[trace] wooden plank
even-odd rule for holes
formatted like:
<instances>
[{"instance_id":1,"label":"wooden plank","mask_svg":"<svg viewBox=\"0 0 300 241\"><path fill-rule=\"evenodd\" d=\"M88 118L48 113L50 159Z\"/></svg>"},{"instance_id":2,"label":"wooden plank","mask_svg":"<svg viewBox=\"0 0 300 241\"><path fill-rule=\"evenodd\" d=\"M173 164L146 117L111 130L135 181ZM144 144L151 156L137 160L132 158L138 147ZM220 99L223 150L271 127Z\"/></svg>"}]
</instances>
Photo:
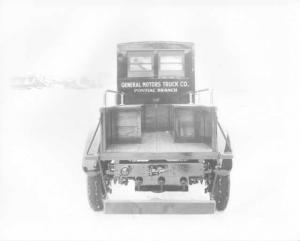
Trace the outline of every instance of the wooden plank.
<instances>
[{"instance_id":1,"label":"wooden plank","mask_svg":"<svg viewBox=\"0 0 300 241\"><path fill-rule=\"evenodd\" d=\"M175 114L174 118L175 128L174 127L175 133L175 142L202 142L211 145L212 143L213 130L214 112L215 111L214 107L207 107L195 105L174 105L173 107Z\"/></svg>"},{"instance_id":2,"label":"wooden plank","mask_svg":"<svg viewBox=\"0 0 300 241\"><path fill-rule=\"evenodd\" d=\"M170 109L170 105L156 105L156 116L157 120L156 121L156 130L159 131L165 131L170 129Z\"/></svg>"},{"instance_id":3,"label":"wooden plank","mask_svg":"<svg viewBox=\"0 0 300 241\"><path fill-rule=\"evenodd\" d=\"M144 115L145 125L145 131L155 131L156 129L156 117L155 106L153 105L145 105L144 111L145 111Z\"/></svg>"},{"instance_id":4,"label":"wooden plank","mask_svg":"<svg viewBox=\"0 0 300 241\"><path fill-rule=\"evenodd\" d=\"M127 155L123 153L119 153L114 152L110 153L102 153L99 155L86 155L84 158L87 160L123 160L125 159L130 160L148 160L152 158L163 159L168 159L170 160L175 159L179 159L179 158L183 160L194 159L232 159L234 154L230 153L218 153L214 152L210 153L191 153L189 157L187 154L178 153L174 152L170 153L157 153L157 155L156 155L152 153L141 153L141 155L136 155L138 156L132 155ZM120 158L123 156L124 154L124 158ZM153 154L153 156L150 155Z\"/></svg>"},{"instance_id":5,"label":"wooden plank","mask_svg":"<svg viewBox=\"0 0 300 241\"><path fill-rule=\"evenodd\" d=\"M121 141L126 141L130 142L130 140L140 140L141 136L141 132L140 127L136 126L118 126L117 138L116 142Z\"/></svg>"},{"instance_id":6,"label":"wooden plank","mask_svg":"<svg viewBox=\"0 0 300 241\"><path fill-rule=\"evenodd\" d=\"M215 201L211 200L212 201L193 201L171 200L151 200L147 201L141 200L143 201L123 200L105 200L104 203L104 210L106 214L211 214L215 212Z\"/></svg>"},{"instance_id":7,"label":"wooden plank","mask_svg":"<svg viewBox=\"0 0 300 241\"><path fill-rule=\"evenodd\" d=\"M113 107L110 112L112 112L112 117L110 121L112 123L111 126L111 140L110 144L112 144L122 142L139 142L141 139L141 106L130 107L130 108L121 106L119 107Z\"/></svg>"},{"instance_id":8,"label":"wooden plank","mask_svg":"<svg viewBox=\"0 0 300 241\"><path fill-rule=\"evenodd\" d=\"M195 110L188 108L190 109L184 108L177 108L175 112L175 120L176 118L175 125L176 125L175 132L176 140L186 142L195 139L195 122L194 120Z\"/></svg>"},{"instance_id":9,"label":"wooden plank","mask_svg":"<svg viewBox=\"0 0 300 241\"><path fill-rule=\"evenodd\" d=\"M145 131L151 131L149 132L156 131L163 131L170 130L170 105L166 105L162 104L159 105L155 104L150 104L152 105L145 105L144 111L145 110L144 116L145 120Z\"/></svg>"},{"instance_id":10,"label":"wooden plank","mask_svg":"<svg viewBox=\"0 0 300 241\"><path fill-rule=\"evenodd\" d=\"M155 152L156 150L156 137L154 133L144 133L142 137L142 141L140 146L139 147L138 151L143 152L152 151L150 152Z\"/></svg>"},{"instance_id":11,"label":"wooden plank","mask_svg":"<svg viewBox=\"0 0 300 241\"><path fill-rule=\"evenodd\" d=\"M139 152L211 152L212 150L207 144L203 143L191 143L187 142L181 143L174 142L172 135L168 132L151 132L149 133L144 133L142 136L142 141L139 143L123 143L113 144L109 146L106 150L106 152L116 152L123 151L128 152L132 151Z\"/></svg>"},{"instance_id":12,"label":"wooden plank","mask_svg":"<svg viewBox=\"0 0 300 241\"><path fill-rule=\"evenodd\" d=\"M219 158L219 154L215 152L133 152L129 151L131 152L108 152L100 153L100 159L103 160L140 160L161 159L166 159L164 160L173 159L180 159L184 160L193 159L217 159Z\"/></svg>"},{"instance_id":13,"label":"wooden plank","mask_svg":"<svg viewBox=\"0 0 300 241\"><path fill-rule=\"evenodd\" d=\"M157 152L162 152L166 151L175 152L179 150L176 148L173 138L170 133L156 133L157 146L156 149Z\"/></svg>"},{"instance_id":14,"label":"wooden plank","mask_svg":"<svg viewBox=\"0 0 300 241\"><path fill-rule=\"evenodd\" d=\"M117 112L117 121L116 121L118 126L133 126L138 125L141 118L141 115L139 110L134 110L136 111L121 111Z\"/></svg>"}]
</instances>

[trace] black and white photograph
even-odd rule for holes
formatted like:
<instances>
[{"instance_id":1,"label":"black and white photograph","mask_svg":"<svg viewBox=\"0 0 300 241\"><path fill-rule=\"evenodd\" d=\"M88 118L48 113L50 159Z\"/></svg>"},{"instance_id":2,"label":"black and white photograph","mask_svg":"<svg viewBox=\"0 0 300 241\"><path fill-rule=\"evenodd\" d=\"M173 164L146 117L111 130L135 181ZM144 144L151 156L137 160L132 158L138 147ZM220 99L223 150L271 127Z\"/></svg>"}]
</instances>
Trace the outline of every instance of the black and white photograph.
<instances>
[{"instance_id":1,"label":"black and white photograph","mask_svg":"<svg viewBox=\"0 0 300 241\"><path fill-rule=\"evenodd\" d=\"M300 240L300 159L298 155L300 127L300 2L295 0L210 0L130 0L126 1L116 0L0 0L0 240L61 240L144 241L255 240Z\"/></svg>"}]
</instances>

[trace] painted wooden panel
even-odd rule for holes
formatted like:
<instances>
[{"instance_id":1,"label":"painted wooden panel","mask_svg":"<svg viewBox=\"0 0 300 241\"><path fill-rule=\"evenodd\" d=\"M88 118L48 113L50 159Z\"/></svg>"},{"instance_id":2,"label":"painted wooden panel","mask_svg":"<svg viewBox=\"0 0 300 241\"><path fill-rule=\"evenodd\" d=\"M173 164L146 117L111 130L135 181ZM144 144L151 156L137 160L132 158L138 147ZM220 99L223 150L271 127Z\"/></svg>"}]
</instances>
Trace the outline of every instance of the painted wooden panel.
<instances>
[{"instance_id":1,"label":"painted wooden panel","mask_svg":"<svg viewBox=\"0 0 300 241\"><path fill-rule=\"evenodd\" d=\"M144 113L145 119L145 131L159 131L170 130L170 106L168 105L145 105L145 115Z\"/></svg>"},{"instance_id":2,"label":"painted wooden panel","mask_svg":"<svg viewBox=\"0 0 300 241\"><path fill-rule=\"evenodd\" d=\"M169 130L170 128L170 112L170 106L168 105L157 105L156 111L157 121L157 130L160 131Z\"/></svg>"},{"instance_id":3,"label":"painted wooden panel","mask_svg":"<svg viewBox=\"0 0 300 241\"><path fill-rule=\"evenodd\" d=\"M155 131L156 129L156 119L155 106L153 105L145 105L145 109L144 107L145 113L144 112L145 120L144 118L145 123L145 131Z\"/></svg>"},{"instance_id":4,"label":"painted wooden panel","mask_svg":"<svg viewBox=\"0 0 300 241\"><path fill-rule=\"evenodd\" d=\"M131 126L131 125L135 126L139 123L141 118L141 114L140 111L118 111L117 114L116 119L117 117L117 126Z\"/></svg>"},{"instance_id":5,"label":"painted wooden panel","mask_svg":"<svg viewBox=\"0 0 300 241\"><path fill-rule=\"evenodd\" d=\"M117 107L107 108L105 114L106 138L107 146L115 143L124 142L136 142L141 140L142 131L141 128L141 107L139 106L135 108L127 108Z\"/></svg>"},{"instance_id":6,"label":"painted wooden panel","mask_svg":"<svg viewBox=\"0 0 300 241\"><path fill-rule=\"evenodd\" d=\"M211 137L212 135L212 125L211 114L210 116L208 112L205 116L205 129L204 136L207 137Z\"/></svg>"},{"instance_id":7,"label":"painted wooden panel","mask_svg":"<svg viewBox=\"0 0 300 241\"><path fill-rule=\"evenodd\" d=\"M153 104L157 103L161 104L182 103L187 103L188 99L182 94L195 89L194 55L194 46L192 43L178 42L161 42L136 42L119 44L117 54L117 68L118 90L126 93L125 104ZM159 76L158 72L160 68L159 59L159 53L164 52L170 52L170 54L175 52L182 51L183 55L184 68L178 76L178 71L168 71L168 75ZM132 53L139 53L143 56L144 52L149 52L153 53L152 58L152 71L139 71L141 72L128 71L130 68L130 64L128 67L128 61ZM177 83L176 88L170 88L163 83L173 83ZM159 84L154 86L148 86L152 83ZM120 103L120 97L118 97L118 103Z\"/></svg>"},{"instance_id":8,"label":"painted wooden panel","mask_svg":"<svg viewBox=\"0 0 300 241\"><path fill-rule=\"evenodd\" d=\"M175 113L175 127L176 137L181 140L185 140L194 139L195 137L195 128L194 115L194 111L191 109L177 109L177 111Z\"/></svg>"},{"instance_id":9,"label":"painted wooden panel","mask_svg":"<svg viewBox=\"0 0 300 241\"><path fill-rule=\"evenodd\" d=\"M210 111L199 106L191 106L186 108L184 107L175 107L173 111L175 112L174 120L175 126L174 132L175 141L182 142L202 142L210 145L212 141L212 120Z\"/></svg>"}]
</instances>

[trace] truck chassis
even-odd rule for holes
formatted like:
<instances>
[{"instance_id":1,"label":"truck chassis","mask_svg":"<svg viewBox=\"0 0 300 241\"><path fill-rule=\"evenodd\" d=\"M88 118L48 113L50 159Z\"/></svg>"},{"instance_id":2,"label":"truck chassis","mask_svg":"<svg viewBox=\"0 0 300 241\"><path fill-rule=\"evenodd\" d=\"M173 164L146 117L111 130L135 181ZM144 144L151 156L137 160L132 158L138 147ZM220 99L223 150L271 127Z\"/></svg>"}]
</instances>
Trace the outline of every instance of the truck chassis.
<instances>
[{"instance_id":1,"label":"truck chassis","mask_svg":"<svg viewBox=\"0 0 300 241\"><path fill-rule=\"evenodd\" d=\"M88 190L88 197L91 208L96 211L101 211L104 207L104 202L112 191L112 182L127 185L129 181L133 181L137 192L149 191L158 193L167 191L188 192L189 186L199 183L205 185L205 192L209 193L210 199L219 212L226 208L229 199L230 185L230 174L233 156L229 137L225 133L218 121L215 105L206 106L195 104L195 96L208 90L207 89L196 91L192 89L184 93L185 99L178 103L172 103L176 98L170 99L170 103L166 102L160 104L160 97L155 96L152 103L148 100L144 103L134 103L134 95L126 93L119 89L118 91L107 90L104 95L104 106L100 110L100 118L97 126L89 135L85 149L83 161L83 170L87 174ZM118 104L110 107L105 106L108 93L114 93L117 97ZM163 203L156 203L155 206L163 206ZM135 47L133 57L137 56ZM126 104L127 94L128 99Z\"/></svg>"}]
</instances>

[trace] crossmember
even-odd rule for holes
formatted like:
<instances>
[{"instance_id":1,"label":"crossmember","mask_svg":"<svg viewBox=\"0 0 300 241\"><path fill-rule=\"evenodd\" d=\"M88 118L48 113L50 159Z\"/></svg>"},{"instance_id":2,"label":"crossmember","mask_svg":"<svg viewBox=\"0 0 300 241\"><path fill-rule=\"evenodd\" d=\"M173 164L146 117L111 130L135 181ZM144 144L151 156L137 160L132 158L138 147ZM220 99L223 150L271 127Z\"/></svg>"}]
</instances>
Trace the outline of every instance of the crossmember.
<instances>
[{"instance_id":1,"label":"crossmember","mask_svg":"<svg viewBox=\"0 0 300 241\"><path fill-rule=\"evenodd\" d=\"M163 185L182 185L182 184L186 185L190 177L198 177L202 176L206 173L204 164L201 162L194 163L180 162L159 162L155 163L151 162L129 162L127 163L123 163L111 164L107 174L113 175L115 179L128 179L132 178L136 180L136 181L140 180L140 185L157 185L163 182Z\"/></svg>"}]
</instances>

